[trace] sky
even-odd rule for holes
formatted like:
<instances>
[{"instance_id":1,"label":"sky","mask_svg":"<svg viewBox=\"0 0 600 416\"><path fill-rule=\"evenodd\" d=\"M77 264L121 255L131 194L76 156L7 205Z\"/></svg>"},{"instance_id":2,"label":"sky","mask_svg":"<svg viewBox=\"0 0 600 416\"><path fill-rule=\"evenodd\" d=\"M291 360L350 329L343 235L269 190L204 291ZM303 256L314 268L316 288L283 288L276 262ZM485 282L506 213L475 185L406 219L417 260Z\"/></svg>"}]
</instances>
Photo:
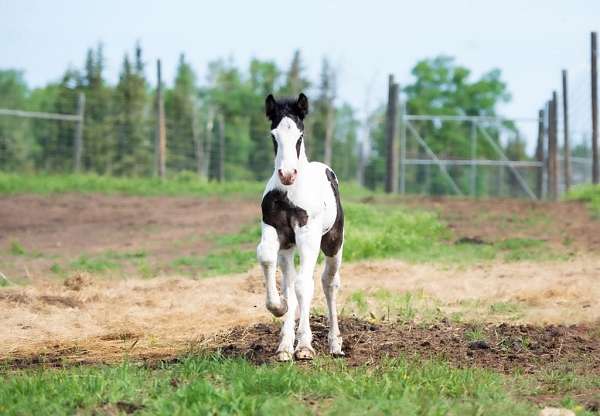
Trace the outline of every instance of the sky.
<instances>
[{"instance_id":1,"label":"sky","mask_svg":"<svg viewBox=\"0 0 600 416\"><path fill-rule=\"evenodd\" d=\"M162 59L164 79L173 80L179 54L183 51L202 81L209 62L218 58L228 58L245 67L251 58L272 59L286 69L295 49L301 49L310 77L316 80L322 58L326 55L339 71L338 90L340 100L349 102L360 114L385 101L387 90L387 75L392 73L400 84L411 82L410 70L418 60L443 54L455 57L457 62L471 69L475 78L493 68L499 68L512 96L511 102L502 106L499 112L508 117L534 117L554 89L559 89L562 68L569 71L574 106L585 106L589 61L589 31L600 29L600 0L504 0L500 1L442 0L398 1L312 0L296 1L254 0L182 1L128 0L78 1L0 0L0 69L15 68L23 70L29 84L34 87L58 80L68 66L82 67L87 48L102 42L105 48L108 80L116 81L123 54L131 50L136 41L141 42L148 65L146 74L152 83L155 79L154 62L158 58Z\"/></svg>"}]
</instances>

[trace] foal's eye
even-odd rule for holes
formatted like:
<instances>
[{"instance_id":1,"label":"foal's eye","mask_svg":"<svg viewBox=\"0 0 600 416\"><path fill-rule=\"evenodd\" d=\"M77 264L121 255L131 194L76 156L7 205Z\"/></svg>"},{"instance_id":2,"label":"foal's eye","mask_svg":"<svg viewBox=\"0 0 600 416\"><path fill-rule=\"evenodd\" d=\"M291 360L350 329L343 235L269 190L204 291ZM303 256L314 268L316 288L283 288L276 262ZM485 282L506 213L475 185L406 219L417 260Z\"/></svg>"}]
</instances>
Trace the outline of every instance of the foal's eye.
<instances>
[{"instance_id":1,"label":"foal's eye","mask_svg":"<svg viewBox=\"0 0 600 416\"><path fill-rule=\"evenodd\" d=\"M300 157L301 143L302 143L303 135L301 135L297 141L296 146L296 150L298 158Z\"/></svg>"}]
</instances>

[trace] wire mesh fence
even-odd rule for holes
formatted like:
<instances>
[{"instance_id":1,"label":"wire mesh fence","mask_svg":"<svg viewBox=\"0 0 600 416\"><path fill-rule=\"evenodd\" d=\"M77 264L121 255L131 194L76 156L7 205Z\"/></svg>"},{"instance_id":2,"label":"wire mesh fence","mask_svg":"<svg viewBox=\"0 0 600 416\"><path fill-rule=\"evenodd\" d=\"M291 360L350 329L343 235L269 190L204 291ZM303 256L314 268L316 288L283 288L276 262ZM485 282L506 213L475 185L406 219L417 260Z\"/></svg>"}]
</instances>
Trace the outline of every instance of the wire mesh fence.
<instances>
[{"instance_id":1,"label":"wire mesh fence","mask_svg":"<svg viewBox=\"0 0 600 416\"><path fill-rule=\"evenodd\" d=\"M163 158L167 177L186 175L211 180L265 180L273 173L273 151L262 107L264 92L255 84L251 94L238 97L227 77L208 94L194 87L193 76L187 82L183 74L178 85L166 90L164 100L166 111L163 119L166 136L163 153L159 137L158 95L143 78L143 64L136 71L126 66L118 85L110 86L97 80L93 69L84 78L67 73L62 81L32 93L25 107L0 108L0 171L23 173L92 173L104 175L146 177L160 175ZM310 159L321 160L329 153L332 166L342 180L355 180L377 190L387 187L390 178L397 179L398 191L408 194L543 198L554 193L548 171L552 159L547 141L551 130L550 107L546 105L540 117L509 119L491 116L404 114L405 103L400 102L390 130L389 115L381 107L360 124L349 108L335 108L335 121L329 126L326 107L316 105L305 123L305 145ZM592 77L589 61L569 70L568 89L564 72L562 103L554 101L556 124L554 137L557 143L556 179L558 193L564 193L568 186L592 182L592 119L590 86ZM325 149L323 142L327 132L333 136L332 148ZM389 146L388 132L399 135L396 145ZM11 101L0 96L0 107ZM366 132L359 140L357 130Z\"/></svg>"},{"instance_id":2,"label":"wire mesh fence","mask_svg":"<svg viewBox=\"0 0 600 416\"><path fill-rule=\"evenodd\" d=\"M405 166L398 170L405 193L424 195L456 195L478 197L506 197L543 198L547 192L545 162L537 160L526 147L536 136L536 118L516 120L486 117L448 118L424 115L404 115L400 131L405 136L403 158L399 162ZM95 111L87 111L81 121L76 114L55 114L55 118L0 113L0 170L7 172L32 173L69 173L79 171L85 173L126 176L152 176L157 174L157 121L154 104L141 109L137 114L118 113L121 103L112 100L112 108L103 109L108 115L100 118L92 104L87 106ZM180 119L166 118L167 143L166 148L166 167L168 176L191 175L214 180L243 179L266 179L272 173L272 149L268 140L263 141L262 154L250 154L253 159L266 161L253 172L244 171L248 161L241 158L248 152L240 152L240 146L247 146L251 143L243 138L249 127L242 122L228 127L222 116L213 110L194 112L195 116L183 123ZM572 149L571 160L572 184L591 182L591 160L588 147L575 145ZM77 111L77 93L63 94L64 109ZM563 175L565 156L559 158L560 191L566 191ZM572 137L587 140L586 133L579 135L574 122ZM77 150L77 132L82 127L82 149ZM383 180L374 187L383 186Z\"/></svg>"}]
</instances>

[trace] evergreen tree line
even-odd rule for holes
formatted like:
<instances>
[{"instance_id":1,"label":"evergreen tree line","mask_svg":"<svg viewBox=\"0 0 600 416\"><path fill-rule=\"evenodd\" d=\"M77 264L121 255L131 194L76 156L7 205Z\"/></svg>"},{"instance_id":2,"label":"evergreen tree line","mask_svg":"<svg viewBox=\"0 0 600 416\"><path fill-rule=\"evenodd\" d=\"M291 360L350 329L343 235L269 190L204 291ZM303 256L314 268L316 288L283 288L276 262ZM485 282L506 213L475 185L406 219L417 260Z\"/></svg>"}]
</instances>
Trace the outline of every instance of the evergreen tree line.
<instances>
[{"instance_id":1,"label":"evergreen tree line","mask_svg":"<svg viewBox=\"0 0 600 416\"><path fill-rule=\"evenodd\" d=\"M200 82L194 70L183 54L180 56L172 85L163 85L167 131L167 169L169 173L188 171L210 178L249 180L266 178L273 170L273 158L268 123L264 114L264 98L270 93L280 96L295 95L303 91L311 96L311 114L307 122L306 142L310 158L322 160L325 155L325 136L329 141L329 159L337 167L340 177L352 177L356 172L358 122L351 106L337 101L335 71L324 58L320 79L314 83L307 78L300 51L295 51L288 69L279 68L273 61L253 59L246 70L227 60L217 60L209 64L206 82ZM28 89L21 72L13 70L0 70L0 107L55 113L76 114L78 94L85 94L84 144L82 171L115 175L152 175L155 169L156 88L148 83L147 73L155 67L148 67L138 43L131 54L124 55L116 85L110 85L105 78L105 59L102 46L88 50L83 69L69 68L58 82L40 88ZM0 161L2 170L23 171L70 172L74 166L74 123L69 121L28 120L0 117ZM224 162L221 170L221 154Z\"/></svg>"},{"instance_id":2,"label":"evergreen tree line","mask_svg":"<svg viewBox=\"0 0 600 416\"><path fill-rule=\"evenodd\" d=\"M293 96L304 90L311 99L311 113L306 122L305 139L309 158L330 163L342 180L356 179L358 172L364 172L364 183L371 188L382 187L385 176L385 102L374 109L366 121L359 121L354 108L338 99L337 72L327 59L323 59L319 79L308 79L300 51L295 51L288 68L280 68L274 61L252 59L247 68L240 68L229 60L220 59L209 64L206 79L201 81L183 53L179 59L174 80L164 85L167 138L167 171L169 175L186 171L211 179L240 180L263 180L272 173L272 151L264 109L264 97L270 93L280 96ZM115 175L152 175L155 170L155 86L148 84L147 75L155 67L147 65L140 44L123 57L117 85L110 85L105 78L105 60L102 44L88 51L82 68L68 68L59 81L40 88L28 89L21 72L14 70L0 70L0 107L69 114L77 112L77 96L82 92L86 97L82 169L86 172ZM473 81L469 70L447 56L419 61L412 70L413 82L401 88L401 98L409 114L496 115L497 105L510 99L499 70L493 70ZM65 121L28 120L0 116L0 169L5 171L68 172L73 171L74 123ZM439 158L470 158L471 124L460 122L446 123L414 122L414 126ZM437 168L416 167L407 170L407 181L412 187L409 191L422 192L425 185L429 187L428 193L448 193L447 184ZM506 151L511 159L524 160L528 157L516 126L508 124L501 126L491 126L486 130L497 142L501 132L511 135ZM413 158L429 158L415 140L408 140L407 155ZM490 146L479 141L478 158L497 158ZM466 188L469 173L456 167L453 173ZM359 131L366 126L369 133L368 142L359 144ZM487 179L479 174L478 186L484 189Z\"/></svg>"}]
</instances>

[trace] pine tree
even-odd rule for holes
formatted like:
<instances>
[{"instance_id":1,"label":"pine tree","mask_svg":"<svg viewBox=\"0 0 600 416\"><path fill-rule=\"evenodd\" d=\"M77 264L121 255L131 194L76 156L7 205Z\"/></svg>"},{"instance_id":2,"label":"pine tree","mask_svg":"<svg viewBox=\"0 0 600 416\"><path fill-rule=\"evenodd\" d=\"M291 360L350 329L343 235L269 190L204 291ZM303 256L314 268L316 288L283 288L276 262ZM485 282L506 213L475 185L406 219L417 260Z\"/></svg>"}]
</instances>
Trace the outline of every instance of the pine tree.
<instances>
[{"instance_id":1,"label":"pine tree","mask_svg":"<svg viewBox=\"0 0 600 416\"><path fill-rule=\"evenodd\" d=\"M167 163L168 167L177 171L187 170L192 171L197 171L195 132L194 129L196 113L196 104L198 93L196 89L196 76L191 66L186 62L184 54L180 55L173 88L166 92L165 103L165 109L167 120L167 134L168 140Z\"/></svg>"},{"instance_id":2,"label":"pine tree","mask_svg":"<svg viewBox=\"0 0 600 416\"><path fill-rule=\"evenodd\" d=\"M124 55L119 81L115 89L114 100L114 122L115 135L114 172L121 175L126 174L132 174L136 175L147 174L151 173L152 156L151 135L148 117L150 101L149 100L147 83L145 79L141 46L137 44L135 50L135 62L131 64L128 54Z\"/></svg>"},{"instance_id":3,"label":"pine tree","mask_svg":"<svg viewBox=\"0 0 600 416\"><path fill-rule=\"evenodd\" d=\"M322 62L319 87L318 92L318 97L313 107L315 110L313 113L313 132L315 137L311 151L312 156L323 161L324 163L331 165L333 138L335 125L336 111L334 101L336 97L336 75L327 58L324 58Z\"/></svg>"},{"instance_id":4,"label":"pine tree","mask_svg":"<svg viewBox=\"0 0 600 416\"><path fill-rule=\"evenodd\" d=\"M24 164L28 161L31 148L27 126L22 120L16 118L0 117L0 170L6 170L11 171L18 167L24 167ZM17 108L24 108L28 93L28 89L23 77L23 72L14 70L0 70L0 107Z\"/></svg>"},{"instance_id":5,"label":"pine tree","mask_svg":"<svg viewBox=\"0 0 600 416\"><path fill-rule=\"evenodd\" d=\"M304 77L305 69L302 62L302 59L300 50L295 50L289 69L286 74L286 80L284 85L280 92L282 95L291 96L297 96L301 91L306 93L310 86L310 81Z\"/></svg>"},{"instance_id":6,"label":"pine tree","mask_svg":"<svg viewBox=\"0 0 600 416\"><path fill-rule=\"evenodd\" d=\"M36 140L39 144L40 150L38 166L45 171L49 171L70 172L74 167L73 159L74 149L74 130L76 127L73 122L60 121L51 124L47 123L36 127ZM49 106L45 111L63 114L74 114L77 110L77 102L78 96L81 90L80 86L82 82L81 75L77 70L69 68L64 74L55 91L50 99Z\"/></svg>"},{"instance_id":7,"label":"pine tree","mask_svg":"<svg viewBox=\"0 0 600 416\"><path fill-rule=\"evenodd\" d=\"M99 44L95 50L89 49L86 56L85 71L80 88L86 95L86 108L85 115L83 167L97 173L111 173L115 149L113 131L114 133L111 107L112 90L106 83L103 76L104 62L103 45Z\"/></svg>"}]
</instances>

